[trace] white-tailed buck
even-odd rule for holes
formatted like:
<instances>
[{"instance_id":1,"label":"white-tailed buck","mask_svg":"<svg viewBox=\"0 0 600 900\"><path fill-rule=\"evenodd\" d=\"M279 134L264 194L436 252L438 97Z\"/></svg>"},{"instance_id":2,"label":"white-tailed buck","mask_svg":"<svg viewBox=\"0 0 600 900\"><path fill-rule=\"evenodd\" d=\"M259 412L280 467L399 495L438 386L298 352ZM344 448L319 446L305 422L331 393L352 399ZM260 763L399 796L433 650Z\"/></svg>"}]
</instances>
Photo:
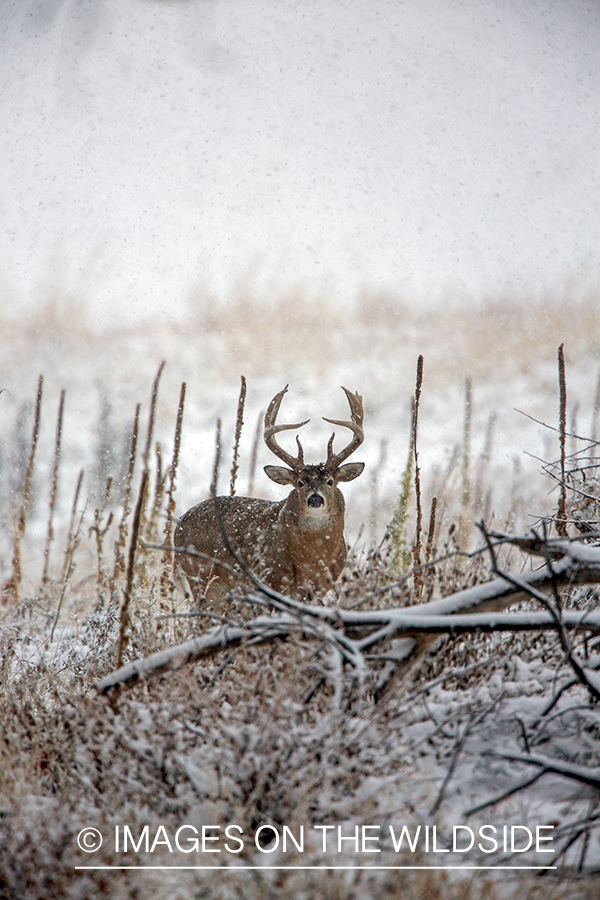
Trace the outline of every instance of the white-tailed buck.
<instances>
[{"instance_id":1,"label":"white-tailed buck","mask_svg":"<svg viewBox=\"0 0 600 900\"><path fill-rule=\"evenodd\" d=\"M227 548L227 542L251 570L271 588L298 598L307 598L326 591L341 574L347 555L344 533L345 502L337 484L358 478L364 468L364 463L357 462L341 465L363 442L363 407L360 395L343 388L350 406L351 421L324 419L332 424L349 428L353 435L349 444L337 454L333 451L334 433L328 442L326 462L315 465L305 465L303 450L297 435L298 456L294 457L281 448L274 437L280 432L299 428L308 422L280 425L274 424L287 386L271 400L265 417L264 438L267 447L290 468L268 464L264 470L270 479L280 485L291 485L293 489L286 499L276 502L239 496L211 498L190 509L182 516L175 530L175 548L187 548L197 553L178 553L178 561L189 582L195 600L199 603L219 601L236 584L245 580L240 568Z\"/></svg>"}]
</instances>

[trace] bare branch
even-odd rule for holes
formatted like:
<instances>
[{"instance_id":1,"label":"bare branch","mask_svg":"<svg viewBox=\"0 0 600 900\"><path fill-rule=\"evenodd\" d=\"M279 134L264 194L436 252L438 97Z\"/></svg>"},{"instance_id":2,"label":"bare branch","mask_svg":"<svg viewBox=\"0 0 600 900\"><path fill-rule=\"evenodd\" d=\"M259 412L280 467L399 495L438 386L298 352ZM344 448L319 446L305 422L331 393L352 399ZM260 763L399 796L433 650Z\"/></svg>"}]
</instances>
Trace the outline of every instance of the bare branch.
<instances>
[{"instance_id":1,"label":"bare branch","mask_svg":"<svg viewBox=\"0 0 600 900\"><path fill-rule=\"evenodd\" d=\"M497 755L501 758L515 762L522 762L540 767L547 772L552 772L574 780L586 784L600 790L600 767L592 768L581 766L555 759L550 758L539 754L508 754L502 753Z\"/></svg>"}]
</instances>

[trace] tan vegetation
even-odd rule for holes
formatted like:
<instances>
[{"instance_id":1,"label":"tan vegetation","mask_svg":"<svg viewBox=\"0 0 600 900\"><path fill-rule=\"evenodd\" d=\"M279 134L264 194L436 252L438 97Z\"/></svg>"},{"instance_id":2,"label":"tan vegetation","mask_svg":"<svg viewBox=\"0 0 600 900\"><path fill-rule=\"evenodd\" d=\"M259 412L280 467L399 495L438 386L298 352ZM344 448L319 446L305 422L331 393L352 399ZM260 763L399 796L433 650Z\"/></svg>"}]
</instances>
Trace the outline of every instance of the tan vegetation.
<instances>
[{"instance_id":1,"label":"tan vegetation","mask_svg":"<svg viewBox=\"0 0 600 900\"><path fill-rule=\"evenodd\" d=\"M537 747L585 767L597 765L598 713L580 684L564 691L574 701L544 717L539 714L556 683L567 684L570 672L554 632L474 635L438 639L434 653L376 700L368 679L361 689L346 673L334 672L324 643L292 634L285 643L243 646L130 689L111 699L98 696L94 685L116 666L203 633L215 619L198 614L173 576L170 551L191 387L180 390L170 362L156 374L148 403L130 407L111 446L96 440L89 473L82 474L73 445L83 441L68 414L76 389L70 381L53 417L43 391L54 397L57 379L82 356L107 345L86 332L86 343L71 346L40 394L42 439L39 444L33 403L19 412L22 422L8 431L2 458L14 467L2 493L4 604L1 611L2 685L0 704L0 895L8 900L56 897L279 897L430 898L436 900L527 897L548 900L598 895L597 819L595 790L555 779L548 808L534 788L493 804L493 820L503 824L516 815L562 815L559 872L541 879L521 873L410 871L247 871L243 873L75 870L84 863L75 838L87 824L108 835L125 822L133 828L238 822L249 833L261 823L296 828L305 823L371 824L437 822L443 830L451 816L510 788L530 770L503 765L496 755L508 738ZM370 503L361 507L374 521L388 514L395 522L383 542L356 541L339 584L327 602L351 608L381 608L390 602L386 590L392 579L398 581L393 603L412 606L490 578L487 555L464 556L476 542L473 523L491 511L491 441L477 432L469 388L452 411L458 452L435 474L422 465L426 438L407 422L402 441L394 434L395 454L401 446L395 495L382 498L376 489L384 455L374 467ZM595 448L568 437L570 418L563 415L562 442L567 456L547 469L554 482L566 482L565 507L569 532L598 516ZM533 513L552 527L558 504L541 477L529 491L504 489L503 527L522 514L532 495L541 498ZM310 354L342 355L344 324L313 349L318 314L307 309L298 331ZM248 366L262 372L266 342L235 344L236 327L246 332L232 316L223 338ZM470 372L483 376L489 361L479 344L487 333L484 322L471 322ZM568 359L597 345L589 319L586 327L570 324ZM566 607L583 610L598 605L594 590L578 588L561 594ZM378 298L379 323L369 317L371 330L393 339L396 313ZM8 353L6 373L24 371L26 342L21 333ZM451 351L441 341L431 377L434 386L452 369ZM256 609L239 596L227 613L233 625L254 619ZM378 864L417 865L423 860L385 847ZM591 667L597 647L587 635L574 639L574 652ZM291 368L310 364L287 337L282 347ZM513 546L500 558L503 565L518 573L525 560ZM248 846L236 862L248 865L273 861ZM427 409L430 363L426 353L420 424ZM129 864L147 863L149 855L137 850L126 857ZM173 861L163 847L150 860L157 865ZM300 862L325 861L313 845ZM113 864L108 845L93 860ZM450 312L444 312L434 326L451 328ZM204 491L210 483L211 459L204 461ZM559 435L552 433L553 461L559 459ZM235 421L235 390L231 392L228 416ZM547 360L556 381L554 344ZM136 334L153 349L156 335ZM353 335L350 352L367 337Z\"/></svg>"}]
</instances>

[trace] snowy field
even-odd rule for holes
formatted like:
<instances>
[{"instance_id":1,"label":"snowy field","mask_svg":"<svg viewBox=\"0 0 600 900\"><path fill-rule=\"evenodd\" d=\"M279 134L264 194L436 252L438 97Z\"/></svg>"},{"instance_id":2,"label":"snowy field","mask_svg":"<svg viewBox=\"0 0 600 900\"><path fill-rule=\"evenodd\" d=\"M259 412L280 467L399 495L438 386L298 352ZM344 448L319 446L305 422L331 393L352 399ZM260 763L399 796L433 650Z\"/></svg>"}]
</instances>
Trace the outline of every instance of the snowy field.
<instances>
[{"instance_id":1,"label":"snowy field","mask_svg":"<svg viewBox=\"0 0 600 900\"><path fill-rule=\"evenodd\" d=\"M597 436L600 345L593 308L598 298L570 304L566 299L447 309L420 318L390 297L375 296L341 317L336 306L303 304L290 334L286 325L291 303L239 302L239 311L208 325L90 331L82 318L39 308L49 319L37 336L13 319L4 329L11 339L3 360L2 429L2 583L9 584L14 567L13 546L31 440L38 373L45 379L29 509L20 548L22 573L18 602L8 595L2 615L6 684L2 713L6 735L2 800L7 826L0 856L10 897L87 896L94 890L127 899L140 889L160 897L312 896L323 890L342 896L514 897L539 896L532 874L505 867L549 865L542 839L540 853L511 853L500 837L514 834L518 851L532 835L551 836L561 878L543 886L545 897L595 897L600 858L594 789L550 773L528 788L475 814L468 811L532 778L530 768L501 759L501 753L523 753L521 728L543 755L597 772L598 715L582 688L568 690L564 707L542 716L554 693L570 676L553 635L468 636L448 642L375 705L372 689L342 702L317 643L297 641L206 660L127 692L111 705L95 695L94 684L114 669L125 583L114 575L132 419L136 403L142 404L133 491L139 486L153 380L163 359L150 462L152 497L160 443L162 472L170 464L181 380L187 385L174 515L207 496L213 468L216 419L223 417L223 451L219 488L226 493L240 375L249 379L237 492L246 493L254 428L270 397L288 381L284 421L312 418L303 441L309 460L323 459L330 428L319 418L348 415L340 383L362 392L365 404L364 475L345 488L348 536L355 553L346 585L326 602L347 606L391 579L385 557L369 561L398 505L408 453L416 355L423 351L425 372L418 435L425 527L432 495L439 501L434 554L482 546L474 521L519 534L556 513L559 492L542 466L559 458L557 343L565 344L569 432ZM161 553L138 556L125 662L178 643L210 627L206 620L161 618L193 611L180 583L171 590L167 607L159 597ZM75 842L83 827L96 828L111 841L94 865L212 865L215 859L175 840L182 825L181 840L209 830L224 866L371 865L374 857L336 839L364 828L380 870L277 870L236 875L186 871L85 872L74 868L91 863ZM453 557L424 582L431 600L490 577L488 560ZM52 543L47 541L59 393L65 394ZM143 537L161 543L165 524L165 502L149 500ZM275 499L283 494L261 474L269 452L261 445L253 493ZM261 825L267 838L288 828L288 851L250 843ZM411 491L402 538L409 549L414 539L415 500ZM567 602L574 609L597 606L597 595L582 591ZM112 846L114 830L127 826L130 844L124 856ZM225 830L245 841L241 855L227 852ZM471 417L465 434L465 379L471 379ZM392 605L419 602L410 590L384 601ZM393 849L404 825L415 849ZM525 557L512 555L516 572L532 565ZM252 618L253 609L237 608L232 620ZM505 871L460 869L465 866L501 866ZM587 445L569 436L567 453ZM324 851L321 826L333 825ZM277 323L267 336L260 326L264 320ZM455 835L458 852L444 855ZM84 478L73 508L78 473ZM467 854L471 830L479 838ZM437 873L431 866L459 866Z\"/></svg>"},{"instance_id":2,"label":"snowy field","mask_svg":"<svg viewBox=\"0 0 600 900\"><path fill-rule=\"evenodd\" d=\"M597 292L573 301L566 293L541 301L507 298L485 304L442 307L426 314L415 313L401 298L373 293L345 310L324 298L317 304L297 295L277 298L234 297L219 311L210 297L193 298L204 310L182 322L91 331L86 325L84 304L63 311L41 305L34 318L41 328L10 318L4 325L2 417L4 479L1 484L5 511L18 500L19 480L32 427L32 411L39 374L45 377L34 499L40 518L28 524L27 537L35 557L35 537L43 538L60 391L65 390L61 479L58 492L58 518L66 525L80 468L85 470L84 492L91 506L100 502L108 475L123 478L135 405L141 403L140 429L147 428L152 384L162 359L166 364L161 379L156 412L156 436L167 460L171 452L181 382L187 390L176 498L179 513L207 496L212 474L217 419L222 418L224 458L220 489L227 493L240 376L248 381L238 492L247 493L252 446L258 418L278 390L289 383L282 421L312 420L302 433L308 460L323 461L331 429L320 417L345 418L348 409L340 384L357 391L364 397L366 441L359 454L368 465L364 477L347 486L349 535L375 545L381 538L395 509L409 447L411 412L418 354L424 356L424 377L419 422L419 460L426 500L446 489L460 491L464 450L467 382L471 382L468 451L471 481L485 479L486 515L496 528L511 514L513 526L525 530L557 506L553 482L542 474L542 466L559 458L557 346L565 344L570 432L584 436L596 436L600 335ZM262 474L262 465L274 461L261 441L253 492L277 500L283 493ZM573 439L568 450L579 449Z\"/></svg>"},{"instance_id":3,"label":"snowy field","mask_svg":"<svg viewBox=\"0 0 600 900\"><path fill-rule=\"evenodd\" d=\"M545 524L556 537L561 452L558 348L563 345L566 376L566 471L587 463L586 482L567 481L568 535L577 537L576 515L598 520L597 445L600 435L599 9L583 2L351 3L123 0L3 1L0 31L0 154L0 454L0 897L15 900L110 898L394 898L428 900L595 900L600 893L598 636L577 631L572 645L589 685L577 681L555 629L445 635L382 686L385 658L360 657L362 677L331 634L298 628L283 640L227 649L104 697L96 687L120 666L205 634L215 620L198 614L166 554L132 540L143 469L150 475L138 534L146 544L169 544L174 520L210 493L218 421L222 431L218 491L228 493L240 379L247 380L237 493L277 500L286 494L262 472L275 459L256 435L270 399L289 383L279 419L301 422L306 458L322 462L332 428L322 418L348 418L343 385L364 399L364 474L344 487L349 563L325 604L377 612L435 601L494 578L490 560L477 525L520 535ZM564 584L561 601L570 617L598 611L594 572L585 584ZM411 469L411 410L419 355L424 373L418 412L419 504ZM226 636L266 611L237 596L226 610ZM532 576L541 561L513 547L498 558L512 574ZM186 388L177 471L172 470L181 384ZM414 570L420 512L422 553L428 536L426 571ZM80 837L90 827L104 836L97 853ZM524 617L542 609L532 598L516 608ZM593 535L580 546L596 553Z\"/></svg>"}]
</instances>

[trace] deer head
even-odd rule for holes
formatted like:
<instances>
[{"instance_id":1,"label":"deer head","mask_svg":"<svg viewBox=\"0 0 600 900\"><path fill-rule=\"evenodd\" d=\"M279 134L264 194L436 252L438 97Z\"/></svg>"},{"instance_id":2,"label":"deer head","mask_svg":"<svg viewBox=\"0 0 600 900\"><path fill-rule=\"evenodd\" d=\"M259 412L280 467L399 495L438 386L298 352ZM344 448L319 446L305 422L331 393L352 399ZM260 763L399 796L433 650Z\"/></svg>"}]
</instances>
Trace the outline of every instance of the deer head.
<instances>
[{"instance_id":1,"label":"deer head","mask_svg":"<svg viewBox=\"0 0 600 900\"><path fill-rule=\"evenodd\" d=\"M335 432L328 441L326 462L315 465L305 465L303 449L298 436L295 437L299 454L295 457L285 451L276 441L275 435L283 431L299 429L310 420L299 423L277 425L276 420L283 397L287 390L288 386L276 394L269 405L265 418L264 439L269 450L286 464L288 468L271 465L264 466L264 471L271 480L282 485L293 485L298 516L305 527L316 526L335 515L343 500L336 488L338 483L351 481L358 477L364 469L364 463L357 462L341 465L364 441L362 397L357 393L352 393L343 387L350 406L351 420L334 420L323 417L326 422L351 429L353 433L350 443L338 453L334 453L333 447ZM339 512L343 520L343 505Z\"/></svg>"}]
</instances>

